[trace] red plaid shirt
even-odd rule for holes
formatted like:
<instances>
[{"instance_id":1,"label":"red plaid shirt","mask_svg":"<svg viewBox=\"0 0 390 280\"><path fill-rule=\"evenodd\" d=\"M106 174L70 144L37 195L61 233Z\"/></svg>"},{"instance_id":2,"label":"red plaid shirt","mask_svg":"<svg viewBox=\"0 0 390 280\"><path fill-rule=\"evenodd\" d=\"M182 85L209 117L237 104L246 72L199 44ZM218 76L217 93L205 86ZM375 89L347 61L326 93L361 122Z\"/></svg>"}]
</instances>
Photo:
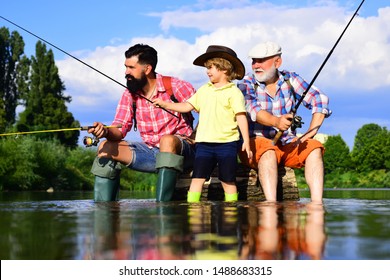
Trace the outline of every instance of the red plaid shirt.
<instances>
[{"instance_id":1,"label":"red plaid shirt","mask_svg":"<svg viewBox=\"0 0 390 280\"><path fill-rule=\"evenodd\" d=\"M122 125L122 134L124 138L131 129L133 125L133 99L136 103L136 117L138 130L143 141L150 147L159 147L160 138L164 135L174 135L191 136L193 129L184 120L180 113L172 112L180 118L177 118L160 108L156 108L153 104L137 95L133 95L127 90L125 90L117 106L115 118L111 125ZM173 94L179 102L184 102L194 94L195 90L191 84L187 82L174 77L171 80ZM163 84L162 75L157 74L157 92L154 98L160 98L164 100L170 100L170 96L166 91Z\"/></svg>"}]
</instances>

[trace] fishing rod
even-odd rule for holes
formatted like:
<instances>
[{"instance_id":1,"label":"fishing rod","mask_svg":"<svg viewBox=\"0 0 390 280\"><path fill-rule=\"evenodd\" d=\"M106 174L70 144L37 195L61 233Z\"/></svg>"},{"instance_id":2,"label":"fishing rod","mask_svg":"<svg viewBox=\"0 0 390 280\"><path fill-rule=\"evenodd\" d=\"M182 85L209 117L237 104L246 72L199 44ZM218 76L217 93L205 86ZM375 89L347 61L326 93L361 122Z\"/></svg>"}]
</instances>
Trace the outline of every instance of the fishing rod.
<instances>
[{"instance_id":1,"label":"fishing rod","mask_svg":"<svg viewBox=\"0 0 390 280\"><path fill-rule=\"evenodd\" d=\"M296 113L300 105L311 87L314 83L317 78L330 57L344 34L348 28L354 18L357 14L360 8L364 2L366 0L363 0L360 4L348 23L339 37L333 47L330 51L322 64L308 86L295 106L295 107L292 108L291 112L293 115L292 123L292 127L296 128L297 127L301 127L301 117L299 116L295 116ZM284 131L280 130L279 130L277 134L275 136L273 140L273 144L275 145L278 141L279 139L282 135Z\"/></svg>"},{"instance_id":2,"label":"fishing rod","mask_svg":"<svg viewBox=\"0 0 390 280\"><path fill-rule=\"evenodd\" d=\"M97 72L107 78L121 86L127 89L128 89L126 85L123 84L104 73L90 65L80 59L76 57L64 50L51 43L37 35L24 28L23 27L0 15L0 18L19 28L24 31L35 37L65 54L81 63L93 70ZM150 103L154 103L152 101L141 94L137 93L133 93L136 95L144 99ZM178 118L175 114L161 107L158 107L175 117Z\"/></svg>"},{"instance_id":3,"label":"fishing rod","mask_svg":"<svg viewBox=\"0 0 390 280\"><path fill-rule=\"evenodd\" d=\"M61 132L70 131L81 130L79 131L84 131L97 127L95 126L80 126L82 127L68 128L56 129L44 130L32 131L18 132L6 133L0 134L0 137L5 136L11 136L15 135L15 136L31 134L46 133ZM83 140L84 145L88 147L93 146L97 146L98 142L99 144L99 139L95 137L94 138L87 136L85 136ZM106 128L120 128L123 126L119 125L114 125L116 126L103 126Z\"/></svg>"}]
</instances>

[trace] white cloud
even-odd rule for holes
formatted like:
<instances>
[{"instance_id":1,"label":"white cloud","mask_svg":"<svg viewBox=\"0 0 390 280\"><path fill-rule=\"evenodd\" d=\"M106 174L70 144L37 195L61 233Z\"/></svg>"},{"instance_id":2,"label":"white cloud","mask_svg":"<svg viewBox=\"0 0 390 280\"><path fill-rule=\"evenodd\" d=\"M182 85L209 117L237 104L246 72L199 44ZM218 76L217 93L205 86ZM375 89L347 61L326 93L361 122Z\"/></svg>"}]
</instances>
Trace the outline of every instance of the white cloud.
<instances>
[{"instance_id":1,"label":"white cloud","mask_svg":"<svg viewBox=\"0 0 390 280\"><path fill-rule=\"evenodd\" d=\"M162 35L155 37L146 37L120 40L127 43L118 46L100 47L88 52L83 51L81 59L119 82L124 83L124 52L130 45L141 42L149 44L157 49L159 54L158 73L180 77L191 82L196 87L207 81L204 69L194 66L191 62L211 44L221 44L233 48L244 63L249 73L250 69L250 61L247 57L247 52L253 45L266 40L277 41L283 48L283 68L296 71L310 82L350 19L356 7L341 7L334 1L325 1L324 6L318 3L314 6L296 8L285 6L277 6L267 3L248 5L239 5L232 8L203 10L199 8L205 5L205 1L198 1L196 10L186 6L178 10L153 14L161 17ZM390 7L385 7L378 10L378 16L365 17L361 16L355 18L341 40L315 83L322 89L334 96L338 94L352 94L356 91L362 92L379 88L390 87L390 20ZM122 87L71 58L68 58L57 62L61 76L73 101L72 107L83 106L93 108L103 107L108 103L115 104L123 91ZM201 32L197 37L187 40L173 36L177 30L185 30L190 27ZM189 28L188 33L193 32Z\"/></svg>"}]
</instances>

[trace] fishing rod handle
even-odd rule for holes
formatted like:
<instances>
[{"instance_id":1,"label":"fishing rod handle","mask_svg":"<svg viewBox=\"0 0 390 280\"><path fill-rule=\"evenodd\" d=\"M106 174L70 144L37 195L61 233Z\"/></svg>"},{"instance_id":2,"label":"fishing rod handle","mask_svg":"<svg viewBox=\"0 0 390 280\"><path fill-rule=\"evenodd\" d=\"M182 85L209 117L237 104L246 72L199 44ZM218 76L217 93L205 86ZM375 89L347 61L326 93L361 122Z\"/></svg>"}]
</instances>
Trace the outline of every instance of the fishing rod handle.
<instances>
[{"instance_id":1,"label":"fishing rod handle","mask_svg":"<svg viewBox=\"0 0 390 280\"><path fill-rule=\"evenodd\" d=\"M92 128L94 128L97 126L82 126L81 125L80 130L88 130ZM123 126L121 125L117 125L113 126L103 126L106 128L120 128Z\"/></svg>"},{"instance_id":2,"label":"fishing rod handle","mask_svg":"<svg viewBox=\"0 0 390 280\"><path fill-rule=\"evenodd\" d=\"M280 138L283 134L284 131L280 130L279 130L275 136L273 140L273 145L276 145Z\"/></svg>"}]
</instances>

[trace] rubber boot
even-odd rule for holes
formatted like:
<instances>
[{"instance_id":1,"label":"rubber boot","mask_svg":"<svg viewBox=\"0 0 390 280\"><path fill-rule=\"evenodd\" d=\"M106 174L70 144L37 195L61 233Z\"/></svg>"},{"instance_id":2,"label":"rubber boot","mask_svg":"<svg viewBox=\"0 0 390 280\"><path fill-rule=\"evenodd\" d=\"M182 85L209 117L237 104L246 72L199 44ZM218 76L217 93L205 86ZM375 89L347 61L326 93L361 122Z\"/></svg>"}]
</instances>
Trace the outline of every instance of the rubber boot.
<instances>
[{"instance_id":1,"label":"rubber boot","mask_svg":"<svg viewBox=\"0 0 390 280\"><path fill-rule=\"evenodd\" d=\"M166 201L171 201L176 183L177 181L178 171L174 170L175 169L167 168L164 167L159 169L157 184L156 189L156 200L157 202L161 201L165 202Z\"/></svg>"},{"instance_id":2,"label":"rubber boot","mask_svg":"<svg viewBox=\"0 0 390 280\"><path fill-rule=\"evenodd\" d=\"M238 193L233 193L231 194L225 193L225 201L228 202L233 202L238 200Z\"/></svg>"},{"instance_id":3,"label":"rubber boot","mask_svg":"<svg viewBox=\"0 0 390 280\"><path fill-rule=\"evenodd\" d=\"M184 157L180 155L175 154L166 152L162 152L156 155L156 169L158 169L158 176L156 190L156 202L164 201L163 202L167 201L171 201L176 184L178 175L183 169L183 165Z\"/></svg>"},{"instance_id":4,"label":"rubber boot","mask_svg":"<svg viewBox=\"0 0 390 280\"><path fill-rule=\"evenodd\" d=\"M104 202L111 201L116 201L118 200L119 192L120 178L119 177L114 179L105 178L97 176L95 176L94 191L94 201L106 201Z\"/></svg>"},{"instance_id":5,"label":"rubber boot","mask_svg":"<svg viewBox=\"0 0 390 280\"><path fill-rule=\"evenodd\" d=\"M200 201L201 193L202 192L192 192L188 191L187 196L187 202L198 202Z\"/></svg>"},{"instance_id":6,"label":"rubber boot","mask_svg":"<svg viewBox=\"0 0 390 280\"><path fill-rule=\"evenodd\" d=\"M91 173L95 174L94 193L94 201L117 201L118 199L120 183L120 175L121 167L119 163L107 158L102 158L96 157L94 161L91 169Z\"/></svg>"}]
</instances>

